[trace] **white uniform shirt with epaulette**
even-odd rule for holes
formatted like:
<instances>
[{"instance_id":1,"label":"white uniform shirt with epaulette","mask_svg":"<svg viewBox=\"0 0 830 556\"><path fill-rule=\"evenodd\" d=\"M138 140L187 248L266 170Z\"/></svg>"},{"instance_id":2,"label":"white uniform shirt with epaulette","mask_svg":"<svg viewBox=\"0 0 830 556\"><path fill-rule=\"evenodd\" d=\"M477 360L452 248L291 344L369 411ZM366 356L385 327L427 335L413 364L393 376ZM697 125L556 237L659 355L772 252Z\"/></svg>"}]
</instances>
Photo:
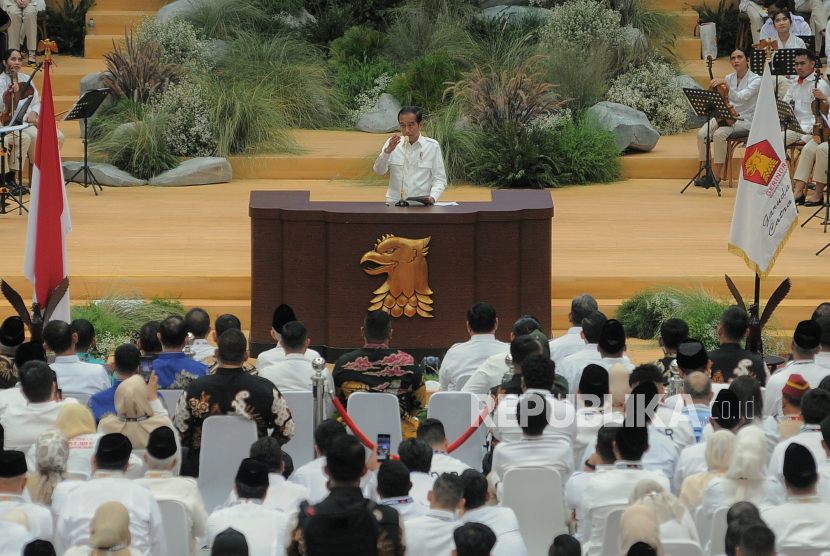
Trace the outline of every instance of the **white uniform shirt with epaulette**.
<instances>
[{"instance_id":1,"label":"white uniform shirt with epaulette","mask_svg":"<svg viewBox=\"0 0 830 556\"><path fill-rule=\"evenodd\" d=\"M102 365L81 361L77 355L59 356L55 358L55 362L49 365L56 374L58 382L58 387L62 389L64 394L73 393L94 394L100 391L110 388L112 384L108 373Z\"/></svg>"},{"instance_id":2,"label":"white uniform shirt with epaulette","mask_svg":"<svg viewBox=\"0 0 830 556\"><path fill-rule=\"evenodd\" d=\"M555 363L557 372L561 373L560 368L564 358L582 349L586 344L581 335L582 330L581 326L575 326L569 328L566 334L559 337L549 340L549 347L551 358Z\"/></svg>"},{"instance_id":3,"label":"white uniform shirt with epaulette","mask_svg":"<svg viewBox=\"0 0 830 556\"><path fill-rule=\"evenodd\" d=\"M403 179L404 198L426 196L431 196L436 202L447 186L447 179L445 167L440 145L436 140L420 134L418 140L406 146L402 139L390 155L385 152L391 139L387 140L374 164L373 169L377 174L384 175L389 170L390 178L386 199L388 204L393 204L400 200Z\"/></svg>"},{"instance_id":4,"label":"white uniform shirt with epaulette","mask_svg":"<svg viewBox=\"0 0 830 556\"><path fill-rule=\"evenodd\" d=\"M435 509L431 509L426 515L410 519L404 525L406 552L412 556L451 556L454 545L453 533L461 524L451 512Z\"/></svg>"},{"instance_id":5,"label":"white uniform shirt with epaulette","mask_svg":"<svg viewBox=\"0 0 830 556\"><path fill-rule=\"evenodd\" d=\"M405 521L418 517L424 516L428 513L430 508L418 502L408 495L403 497L399 497L381 498L379 502L380 505L388 506L394 508L399 514L401 518Z\"/></svg>"},{"instance_id":6,"label":"white uniform shirt with epaulette","mask_svg":"<svg viewBox=\"0 0 830 556\"><path fill-rule=\"evenodd\" d=\"M775 534L776 548L786 554L786 548L803 548L826 549L830 548L830 504L823 503L818 496L790 496L786 503L779 506L762 509L761 517L767 525Z\"/></svg>"},{"instance_id":7,"label":"white uniform shirt with epaulette","mask_svg":"<svg viewBox=\"0 0 830 556\"><path fill-rule=\"evenodd\" d=\"M23 497L20 495L9 493L0 493L0 520L6 514L14 510L21 510L27 517L29 525L28 530L36 539L52 542L54 535L53 519L51 511L47 507L37 504L24 502Z\"/></svg>"},{"instance_id":8,"label":"white uniform shirt with epaulette","mask_svg":"<svg viewBox=\"0 0 830 556\"><path fill-rule=\"evenodd\" d=\"M496 534L497 540L490 556L527 556L527 550L521 534L517 517L512 509L504 506L482 506L465 512L461 519L462 523L480 523L489 527Z\"/></svg>"}]
</instances>

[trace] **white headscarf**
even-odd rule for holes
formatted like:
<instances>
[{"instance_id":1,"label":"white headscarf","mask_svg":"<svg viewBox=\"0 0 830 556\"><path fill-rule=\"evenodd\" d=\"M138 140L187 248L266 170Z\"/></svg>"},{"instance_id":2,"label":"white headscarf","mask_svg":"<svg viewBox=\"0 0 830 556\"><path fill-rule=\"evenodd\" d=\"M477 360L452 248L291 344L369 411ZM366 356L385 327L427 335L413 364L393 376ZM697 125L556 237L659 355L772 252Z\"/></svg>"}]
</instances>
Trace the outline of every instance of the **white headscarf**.
<instances>
[{"instance_id":1,"label":"white headscarf","mask_svg":"<svg viewBox=\"0 0 830 556\"><path fill-rule=\"evenodd\" d=\"M678 523L682 523L687 511L676 496L666 491L660 484L653 480L649 479L639 481L629 496L629 502L632 506L637 505L642 505L650 507L655 513L661 525L674 519Z\"/></svg>"},{"instance_id":2,"label":"white headscarf","mask_svg":"<svg viewBox=\"0 0 830 556\"><path fill-rule=\"evenodd\" d=\"M731 461L735 436L732 432L725 430L720 430L713 433L708 439L706 443L705 457L708 471L704 473L693 475L685 479L682 485L680 499L690 511L695 511L702 503L706 488L713 478L723 476Z\"/></svg>"},{"instance_id":3,"label":"white headscarf","mask_svg":"<svg viewBox=\"0 0 830 556\"><path fill-rule=\"evenodd\" d=\"M735 440L732 458L724 478L724 486L725 504L729 506L740 501L748 501L758 505L763 498L765 493L767 450L767 443L764 431L760 427L752 426L744 426L739 431Z\"/></svg>"}]
</instances>

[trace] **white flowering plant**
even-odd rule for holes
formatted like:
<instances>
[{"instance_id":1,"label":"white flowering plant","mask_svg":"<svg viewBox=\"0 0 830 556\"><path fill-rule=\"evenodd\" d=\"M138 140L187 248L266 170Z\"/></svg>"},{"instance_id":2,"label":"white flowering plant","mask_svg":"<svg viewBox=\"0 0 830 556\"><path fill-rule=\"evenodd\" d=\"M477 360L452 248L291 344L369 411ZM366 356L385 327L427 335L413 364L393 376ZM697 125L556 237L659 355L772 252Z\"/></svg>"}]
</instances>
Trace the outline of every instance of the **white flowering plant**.
<instances>
[{"instance_id":1,"label":"white flowering plant","mask_svg":"<svg viewBox=\"0 0 830 556\"><path fill-rule=\"evenodd\" d=\"M681 87L674 79L676 73L670 64L656 60L650 60L645 64L639 67L632 66L624 73L614 80L606 96L606 100L625 105L644 112L655 129L665 136L684 132L687 119L687 103Z\"/></svg>"},{"instance_id":2,"label":"white flowering plant","mask_svg":"<svg viewBox=\"0 0 830 556\"><path fill-rule=\"evenodd\" d=\"M216 127L211 119L212 110L209 98L204 88L199 84L185 79L181 84L169 87L164 94L154 97L151 110L162 117L164 122L163 136L172 154L181 157L196 157L213 156L216 152L218 141Z\"/></svg>"},{"instance_id":3,"label":"white flowering plant","mask_svg":"<svg viewBox=\"0 0 830 556\"><path fill-rule=\"evenodd\" d=\"M375 105L382 94L385 93L389 85L392 80L392 76L388 73L384 73L374 80L374 85L372 88L362 92L355 97L355 101L356 109L349 111L349 120L352 124L356 124L358 120L366 114L370 112Z\"/></svg>"},{"instance_id":4,"label":"white flowering plant","mask_svg":"<svg viewBox=\"0 0 830 556\"><path fill-rule=\"evenodd\" d=\"M153 41L159 44L164 62L181 65L191 70L208 71L214 66L214 57L211 52L211 41L199 39L196 30L190 22L178 17L174 17L161 20L144 16L135 34L142 45Z\"/></svg>"},{"instance_id":5,"label":"white flowering plant","mask_svg":"<svg viewBox=\"0 0 830 556\"><path fill-rule=\"evenodd\" d=\"M602 3L592 0L568 0L562 4L555 6L551 11L544 26L540 31L541 42L549 47L563 43L572 45L576 48L584 49L597 42L603 42L610 47L617 47L626 43L628 39L628 32L620 26L621 16L618 11L608 8Z\"/></svg>"}]
</instances>

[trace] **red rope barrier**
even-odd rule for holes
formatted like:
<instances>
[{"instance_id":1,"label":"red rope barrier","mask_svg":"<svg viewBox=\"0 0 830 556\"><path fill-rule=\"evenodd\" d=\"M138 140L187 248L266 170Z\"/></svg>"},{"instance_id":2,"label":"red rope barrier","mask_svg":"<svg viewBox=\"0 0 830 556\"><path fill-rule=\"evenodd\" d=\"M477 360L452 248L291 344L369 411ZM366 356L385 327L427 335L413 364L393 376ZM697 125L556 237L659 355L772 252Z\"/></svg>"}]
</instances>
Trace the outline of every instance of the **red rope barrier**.
<instances>
[{"instance_id":1,"label":"red rope barrier","mask_svg":"<svg viewBox=\"0 0 830 556\"><path fill-rule=\"evenodd\" d=\"M477 431L489 413L489 408L486 406L479 416L476 424L472 426L454 442L447 447L447 452L451 453L463 445L469 437Z\"/></svg>"},{"instance_id":2,"label":"red rope barrier","mask_svg":"<svg viewBox=\"0 0 830 556\"><path fill-rule=\"evenodd\" d=\"M373 450L375 449L375 444L367 437L366 437L349 416L338 397L333 397L333 404L342 418L353 433L368 449Z\"/></svg>"}]
</instances>

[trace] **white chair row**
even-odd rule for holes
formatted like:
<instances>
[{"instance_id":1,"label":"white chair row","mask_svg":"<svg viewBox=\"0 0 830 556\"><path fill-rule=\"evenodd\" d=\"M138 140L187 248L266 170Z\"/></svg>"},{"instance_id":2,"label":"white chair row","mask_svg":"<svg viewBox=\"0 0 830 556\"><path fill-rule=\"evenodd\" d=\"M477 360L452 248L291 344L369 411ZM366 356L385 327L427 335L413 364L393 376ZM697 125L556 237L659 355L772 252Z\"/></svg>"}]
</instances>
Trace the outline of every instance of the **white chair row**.
<instances>
[{"instance_id":1,"label":"white chair row","mask_svg":"<svg viewBox=\"0 0 830 556\"><path fill-rule=\"evenodd\" d=\"M561 477L556 470L545 468L519 468L507 471L503 479L503 493L501 505L512 508L518 518L520 530L529 556L546 556L554 538L560 534L567 533Z\"/></svg>"}]
</instances>

